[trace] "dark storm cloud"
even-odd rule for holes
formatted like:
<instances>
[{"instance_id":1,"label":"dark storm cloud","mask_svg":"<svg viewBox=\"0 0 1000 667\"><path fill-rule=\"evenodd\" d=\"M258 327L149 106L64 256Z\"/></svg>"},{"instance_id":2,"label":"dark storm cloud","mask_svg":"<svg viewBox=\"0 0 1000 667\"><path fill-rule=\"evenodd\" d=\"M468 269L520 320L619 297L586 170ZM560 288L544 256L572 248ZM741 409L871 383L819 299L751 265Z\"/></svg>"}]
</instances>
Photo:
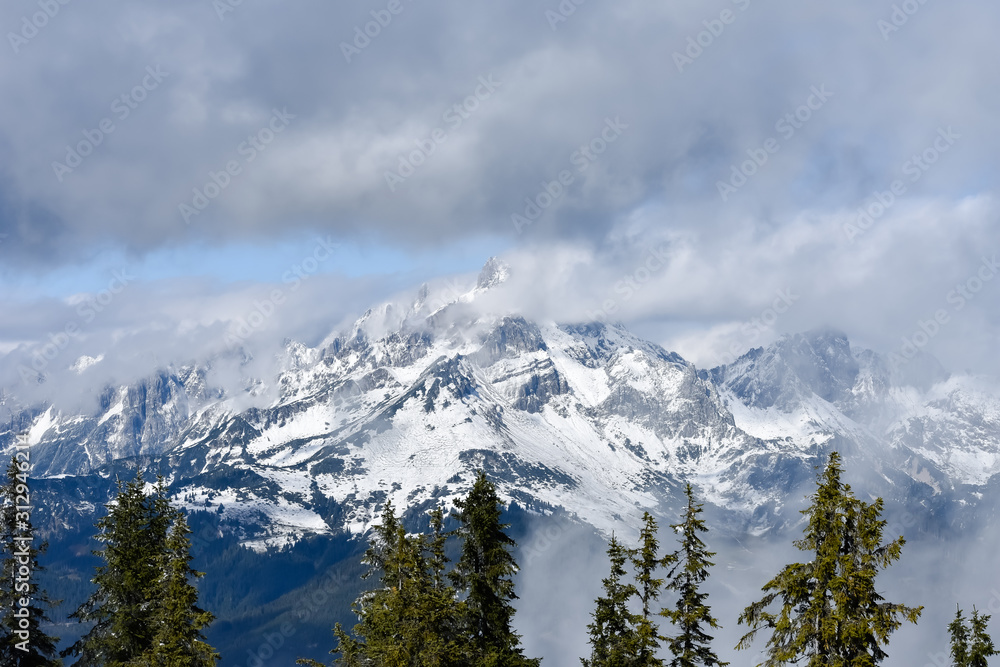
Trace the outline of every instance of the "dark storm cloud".
<instances>
[{"instance_id":1,"label":"dark storm cloud","mask_svg":"<svg viewBox=\"0 0 1000 667\"><path fill-rule=\"evenodd\" d=\"M41 21L42 2L7 3L1 12L7 42L0 66L5 92L0 105L6 259L56 257L107 241L141 249L206 237L220 241L280 235L295 226L317 226L343 234L429 243L483 233L600 239L638 207L653 200L667 205L669 226L735 230L748 218L779 228L800 208L852 209L896 177L903 162L951 125L964 139L917 184L922 193L956 196L986 192L996 176L997 132L991 116L998 102L994 3L907 3L913 14L893 15L893 3L798 4L748 0L711 3L513 2L493 5L405 0L356 4L255 2L233 5L203 1L153 6L68 3ZM542 216L519 234L511 220L566 170L574 177ZM770 138L778 148L723 202L719 184L762 150ZM599 141L607 121L626 126L613 143ZM45 254L31 230L45 230Z\"/></svg>"}]
</instances>

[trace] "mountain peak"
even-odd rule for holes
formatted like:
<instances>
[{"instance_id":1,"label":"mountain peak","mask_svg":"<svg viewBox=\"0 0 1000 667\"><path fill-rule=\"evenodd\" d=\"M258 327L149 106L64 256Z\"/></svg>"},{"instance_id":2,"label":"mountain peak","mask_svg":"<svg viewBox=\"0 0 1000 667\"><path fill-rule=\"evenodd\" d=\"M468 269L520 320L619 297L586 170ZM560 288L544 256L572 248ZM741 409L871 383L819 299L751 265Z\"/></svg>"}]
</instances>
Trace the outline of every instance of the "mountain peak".
<instances>
[{"instance_id":1,"label":"mountain peak","mask_svg":"<svg viewBox=\"0 0 1000 667\"><path fill-rule=\"evenodd\" d=\"M496 257L490 257L484 265L478 277L477 284L477 289L489 289L498 285L506 281L510 274L510 269L509 265Z\"/></svg>"},{"instance_id":2,"label":"mountain peak","mask_svg":"<svg viewBox=\"0 0 1000 667\"><path fill-rule=\"evenodd\" d=\"M849 339L847 334L843 331L834 327L828 325L815 328L802 333L802 337L812 342L821 341L832 341L830 340L842 341L849 345Z\"/></svg>"},{"instance_id":3,"label":"mountain peak","mask_svg":"<svg viewBox=\"0 0 1000 667\"><path fill-rule=\"evenodd\" d=\"M752 349L728 366L713 370L713 375L720 377L735 394L750 405L761 408L776 406L789 409L811 394L830 402L841 400L850 393L859 372L859 364L853 353L847 335L836 329L823 327L806 332L783 336L769 347Z\"/></svg>"}]
</instances>

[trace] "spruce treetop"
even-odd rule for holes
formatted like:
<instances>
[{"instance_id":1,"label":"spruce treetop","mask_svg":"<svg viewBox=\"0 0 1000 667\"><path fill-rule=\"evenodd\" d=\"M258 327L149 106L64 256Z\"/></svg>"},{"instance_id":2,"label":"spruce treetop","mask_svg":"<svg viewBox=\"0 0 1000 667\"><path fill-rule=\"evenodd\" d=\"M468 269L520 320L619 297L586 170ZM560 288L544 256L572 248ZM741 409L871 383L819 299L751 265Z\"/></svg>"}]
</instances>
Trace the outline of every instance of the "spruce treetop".
<instances>
[{"instance_id":1,"label":"spruce treetop","mask_svg":"<svg viewBox=\"0 0 1000 667\"><path fill-rule=\"evenodd\" d=\"M832 664L854 667L868 667L879 664L887 655L883 648L892 633L905 621L916 623L923 608L885 602L874 586L877 574L900 558L904 540L901 536L886 544L881 543L886 522L881 519L882 499L868 504L857 499L849 486L842 482L842 465L839 453L833 452L818 479L811 506L802 512L809 518L802 537L794 546L810 555L809 562L789 564L763 587L764 597L748 606L738 618L751 629L740 639L737 649L747 649L761 628L772 630L766 645L766 667L775 667L806 658L809 667ZM780 603L779 611L770 611L770 605Z\"/></svg>"},{"instance_id":2,"label":"spruce treetop","mask_svg":"<svg viewBox=\"0 0 1000 667\"><path fill-rule=\"evenodd\" d=\"M715 564L711 560L715 553L708 550L700 535L709 531L702 517L703 505L695 502L692 485L688 483L685 489L687 503L680 523L672 524L671 528L680 535L681 543L680 548L672 554L673 565L668 574L666 589L679 595L673 608L666 608L659 612L677 626L678 634L670 637L663 637L674 656L670 663L671 667L694 667L698 665L724 667L729 664L720 661L711 647L712 636L706 633L706 627L716 629L721 628L707 603L708 594L701 591L700 586L709 578L709 568Z\"/></svg>"}]
</instances>

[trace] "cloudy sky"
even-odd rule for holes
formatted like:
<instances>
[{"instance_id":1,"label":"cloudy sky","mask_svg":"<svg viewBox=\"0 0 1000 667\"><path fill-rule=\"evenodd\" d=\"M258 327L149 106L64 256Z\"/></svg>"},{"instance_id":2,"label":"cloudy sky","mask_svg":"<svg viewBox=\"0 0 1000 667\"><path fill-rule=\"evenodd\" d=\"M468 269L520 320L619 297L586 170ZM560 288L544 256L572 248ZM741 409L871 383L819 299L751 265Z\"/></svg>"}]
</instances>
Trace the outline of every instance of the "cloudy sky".
<instances>
[{"instance_id":1,"label":"cloudy sky","mask_svg":"<svg viewBox=\"0 0 1000 667\"><path fill-rule=\"evenodd\" d=\"M25 390L24 361L34 358L42 373L55 373L89 355L136 371L208 351L264 300L280 295L281 316L268 321L266 334L314 342L364 308L429 280L473 275L489 256L503 256L514 268L513 304L538 317L617 319L704 366L782 334L831 324L861 343L890 354L913 340L953 370L1000 373L995 351L1000 331L998 200L999 5L984 0L804 3L740 0L651 2L582 0L483 3L419 0L320 1L204 0L146 4L57 0L10 0L0 10L5 42L0 52L0 384ZM36 354L45 343L60 349L43 363Z\"/></svg>"}]
</instances>

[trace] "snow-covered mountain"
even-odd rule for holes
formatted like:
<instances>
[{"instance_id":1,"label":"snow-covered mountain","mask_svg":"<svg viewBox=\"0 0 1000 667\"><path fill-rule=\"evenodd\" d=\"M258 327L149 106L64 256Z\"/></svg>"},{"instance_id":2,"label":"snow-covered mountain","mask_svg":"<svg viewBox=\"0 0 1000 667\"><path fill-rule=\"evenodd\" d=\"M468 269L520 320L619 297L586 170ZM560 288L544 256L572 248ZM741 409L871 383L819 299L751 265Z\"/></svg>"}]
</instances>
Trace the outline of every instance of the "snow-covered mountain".
<instances>
[{"instance_id":1,"label":"snow-covered mountain","mask_svg":"<svg viewBox=\"0 0 1000 667\"><path fill-rule=\"evenodd\" d=\"M785 337L769 347L750 350L731 365L704 370L614 324L535 322L514 313L493 313L480 305L489 290L501 289L509 269L500 261L490 260L473 288L443 296L425 285L412 300L371 309L347 331L334 333L315 348L288 342L277 378L258 378L238 389L210 386L212 360L163 371L139 383L106 389L92 414L61 414L50 406L18 407L0 438L8 451L16 432L28 431L36 473L69 488L81 513L94 509L70 480L85 475L109 475L116 462L134 458L167 474L174 496L192 508L210 506L229 518L257 527L248 544L275 544L308 532L362 531L386 499L407 508L463 494L479 467L490 473L506 496L537 512L561 508L602 530L635 528L644 510L672 517L682 483L691 481L732 530L760 532L795 521L802 491L829 450L838 448L867 489L903 506L937 512L975 508L1000 468L1000 392L984 379L949 375L927 356L895 369L879 353L852 347L845 335L829 329ZM245 408L246 392L276 398Z\"/></svg>"}]
</instances>

